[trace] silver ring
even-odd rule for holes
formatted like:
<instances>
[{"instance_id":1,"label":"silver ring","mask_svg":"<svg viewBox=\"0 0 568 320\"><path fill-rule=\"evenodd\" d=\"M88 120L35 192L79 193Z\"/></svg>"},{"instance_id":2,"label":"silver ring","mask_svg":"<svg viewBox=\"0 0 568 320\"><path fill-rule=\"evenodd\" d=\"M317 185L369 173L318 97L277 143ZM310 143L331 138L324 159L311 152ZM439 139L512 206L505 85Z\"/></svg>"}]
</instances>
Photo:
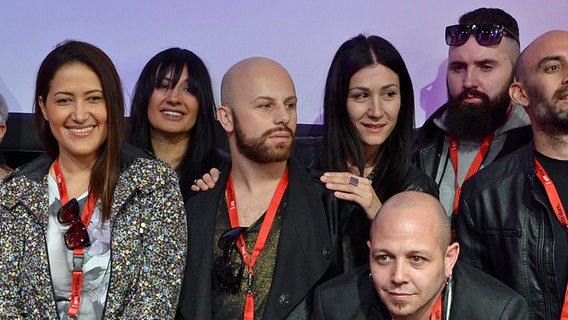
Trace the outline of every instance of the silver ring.
<instances>
[{"instance_id":1,"label":"silver ring","mask_svg":"<svg viewBox=\"0 0 568 320\"><path fill-rule=\"evenodd\" d=\"M194 184L198 184L196 183L201 179L196 179L192 182L194 182Z\"/></svg>"},{"instance_id":2,"label":"silver ring","mask_svg":"<svg viewBox=\"0 0 568 320\"><path fill-rule=\"evenodd\" d=\"M359 180L358 179L354 177L350 177L349 182L349 184L354 186L357 187L359 182Z\"/></svg>"}]
</instances>

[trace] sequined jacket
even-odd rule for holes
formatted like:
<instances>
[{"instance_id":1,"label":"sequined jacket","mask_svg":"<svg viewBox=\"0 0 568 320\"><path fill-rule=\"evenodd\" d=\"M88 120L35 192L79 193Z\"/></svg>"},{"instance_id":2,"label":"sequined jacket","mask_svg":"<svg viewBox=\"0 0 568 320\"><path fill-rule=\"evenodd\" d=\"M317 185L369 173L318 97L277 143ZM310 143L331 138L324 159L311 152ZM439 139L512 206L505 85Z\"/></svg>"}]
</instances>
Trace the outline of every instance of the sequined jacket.
<instances>
[{"instance_id":1,"label":"sequined jacket","mask_svg":"<svg viewBox=\"0 0 568 320\"><path fill-rule=\"evenodd\" d=\"M176 176L172 169L164 163L151 159L143 152L125 145L121 153L121 172L112 203L110 221L112 235L111 244L111 274L104 314L104 319L168 319L173 318L178 300L185 262L187 229L185 214ZM51 280L46 238L48 219L48 170L54 159L46 154L12 173L0 186L0 318L58 319Z\"/></svg>"}]
</instances>

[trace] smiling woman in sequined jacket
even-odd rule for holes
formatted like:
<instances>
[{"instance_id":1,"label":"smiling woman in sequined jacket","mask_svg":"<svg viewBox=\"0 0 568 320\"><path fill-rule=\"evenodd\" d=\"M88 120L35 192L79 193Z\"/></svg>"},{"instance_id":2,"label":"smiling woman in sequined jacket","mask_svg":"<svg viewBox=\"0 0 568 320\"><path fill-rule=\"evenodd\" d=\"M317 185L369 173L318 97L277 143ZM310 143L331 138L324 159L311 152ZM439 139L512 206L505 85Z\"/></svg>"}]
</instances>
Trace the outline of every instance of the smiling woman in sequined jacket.
<instances>
[{"instance_id":1,"label":"smiling woman in sequined jacket","mask_svg":"<svg viewBox=\"0 0 568 320\"><path fill-rule=\"evenodd\" d=\"M65 319L77 316L81 319L164 319L173 318L183 275L186 246L186 220L176 175L170 167L137 149L123 144L124 101L119 77L110 59L99 49L85 42L68 41L59 45L47 55L38 71L35 100L35 118L40 136L47 153L12 173L0 186L0 318Z\"/></svg>"}]
</instances>

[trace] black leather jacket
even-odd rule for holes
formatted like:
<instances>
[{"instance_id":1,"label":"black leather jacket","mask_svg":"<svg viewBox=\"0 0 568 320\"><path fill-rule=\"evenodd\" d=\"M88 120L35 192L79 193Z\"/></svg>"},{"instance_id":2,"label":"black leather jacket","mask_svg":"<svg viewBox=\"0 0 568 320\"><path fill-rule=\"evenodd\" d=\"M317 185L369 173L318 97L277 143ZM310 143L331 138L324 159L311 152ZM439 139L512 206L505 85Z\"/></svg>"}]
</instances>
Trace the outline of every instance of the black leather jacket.
<instances>
[{"instance_id":1,"label":"black leather jacket","mask_svg":"<svg viewBox=\"0 0 568 320\"><path fill-rule=\"evenodd\" d=\"M460 259L494 276L519 293L527 300L529 307L529 315L531 319L559 319L562 306L560 302L564 299L558 295L558 285L565 285L556 280L554 253L555 248L551 217L555 217L541 181L535 176L533 147L531 143L513 153L492 164L464 183L457 220L457 240L461 246Z\"/></svg>"},{"instance_id":2,"label":"black leather jacket","mask_svg":"<svg viewBox=\"0 0 568 320\"><path fill-rule=\"evenodd\" d=\"M430 177L436 180L440 160L443 153L449 152L449 150L441 150L443 149L446 132L438 127L434 122L434 119L439 118L445 111L447 107L443 105L429 117L421 128L417 129L415 139L415 152L413 158L413 163ZM495 160L516 150L529 142L532 138L532 133L530 125L528 125L507 131L507 136L502 149L496 157Z\"/></svg>"},{"instance_id":3,"label":"black leather jacket","mask_svg":"<svg viewBox=\"0 0 568 320\"><path fill-rule=\"evenodd\" d=\"M450 319L459 320L478 320L482 319L501 320L523 320L528 319L527 304L523 298L505 285L484 273L458 260L453 270L453 280L451 280L451 288L448 284L442 294L442 315L445 320L448 315ZM370 270L369 263L363 266L345 273L319 286L315 291L314 304L311 320L374 320L393 319L385 305L380 299L372 282L369 278Z\"/></svg>"}]
</instances>

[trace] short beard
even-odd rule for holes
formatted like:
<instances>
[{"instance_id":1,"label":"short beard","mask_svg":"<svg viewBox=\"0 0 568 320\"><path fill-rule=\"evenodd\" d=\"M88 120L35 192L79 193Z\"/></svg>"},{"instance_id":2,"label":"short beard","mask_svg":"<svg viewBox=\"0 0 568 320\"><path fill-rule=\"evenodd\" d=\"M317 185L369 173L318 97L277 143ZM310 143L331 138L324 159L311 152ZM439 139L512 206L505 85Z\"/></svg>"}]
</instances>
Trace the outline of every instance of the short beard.
<instances>
[{"instance_id":1,"label":"short beard","mask_svg":"<svg viewBox=\"0 0 568 320\"><path fill-rule=\"evenodd\" d=\"M233 114L234 127L235 133L236 145L239 152L247 158L255 162L263 164L286 161L291 157L293 150L294 133L293 130L286 126L277 127L266 131L260 136L255 138L247 138L236 116ZM267 143L268 138L273 132L284 131L290 133L290 143L281 143L271 146Z\"/></svg>"},{"instance_id":2,"label":"short beard","mask_svg":"<svg viewBox=\"0 0 568 320\"><path fill-rule=\"evenodd\" d=\"M416 314L419 310L423 308L429 303L438 299L438 294L441 294L447 282L445 275L445 262L441 271L440 279L441 281L439 289L433 297L428 297L427 296L428 300L414 301L391 301L386 306L391 316L401 317L405 317L410 316ZM378 290L380 288L375 288Z\"/></svg>"},{"instance_id":3,"label":"short beard","mask_svg":"<svg viewBox=\"0 0 568 320\"><path fill-rule=\"evenodd\" d=\"M495 99L490 99L488 95L473 89L466 90L461 93L455 98L451 96L448 89L448 95L447 112L445 122L449 134L459 139L474 140L480 140L491 133L504 124L507 118L507 111L511 103L510 97L508 91L508 86L505 86ZM483 103L477 104L467 104L462 102L468 95L472 95L481 99Z\"/></svg>"},{"instance_id":4,"label":"short beard","mask_svg":"<svg viewBox=\"0 0 568 320\"><path fill-rule=\"evenodd\" d=\"M527 94L530 101L531 101L530 106L534 115L534 122L538 123L540 130L548 137L553 138L559 135L564 135L568 134L568 110L557 106L553 103L568 93L568 85L565 85L554 92L551 101L546 99L542 86L535 84L528 84L526 87Z\"/></svg>"}]
</instances>

